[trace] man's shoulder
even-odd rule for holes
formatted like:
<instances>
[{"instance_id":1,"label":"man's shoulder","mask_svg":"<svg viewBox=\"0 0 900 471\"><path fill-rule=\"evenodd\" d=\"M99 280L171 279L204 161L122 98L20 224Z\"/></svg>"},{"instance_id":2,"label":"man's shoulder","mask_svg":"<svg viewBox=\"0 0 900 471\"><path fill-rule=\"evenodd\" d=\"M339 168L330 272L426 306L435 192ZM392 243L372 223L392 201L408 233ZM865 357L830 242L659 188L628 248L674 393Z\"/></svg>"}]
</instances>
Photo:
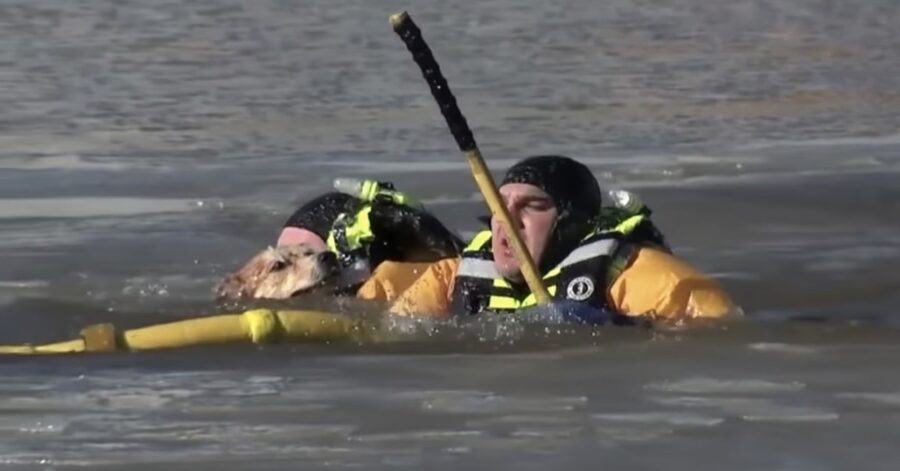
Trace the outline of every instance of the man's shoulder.
<instances>
[{"instance_id":1,"label":"man's shoulder","mask_svg":"<svg viewBox=\"0 0 900 471\"><path fill-rule=\"evenodd\" d=\"M664 317L678 317L686 315L690 317L718 317L732 311L734 307L728 295L716 281L684 260L671 253L659 248L636 246L627 264L613 283L610 294L627 313L637 314L652 311Z\"/></svg>"},{"instance_id":2,"label":"man's shoulder","mask_svg":"<svg viewBox=\"0 0 900 471\"><path fill-rule=\"evenodd\" d=\"M400 284L407 285L426 274L443 278L454 278L459 264L459 257L450 257L431 262L409 262L387 261L381 263L371 275L370 280L396 282L400 279Z\"/></svg>"},{"instance_id":3,"label":"man's shoulder","mask_svg":"<svg viewBox=\"0 0 900 471\"><path fill-rule=\"evenodd\" d=\"M678 277L708 277L685 260L662 248L653 246L641 245L632 245L629 251L629 260L626 269L639 269L662 274L666 274Z\"/></svg>"}]
</instances>

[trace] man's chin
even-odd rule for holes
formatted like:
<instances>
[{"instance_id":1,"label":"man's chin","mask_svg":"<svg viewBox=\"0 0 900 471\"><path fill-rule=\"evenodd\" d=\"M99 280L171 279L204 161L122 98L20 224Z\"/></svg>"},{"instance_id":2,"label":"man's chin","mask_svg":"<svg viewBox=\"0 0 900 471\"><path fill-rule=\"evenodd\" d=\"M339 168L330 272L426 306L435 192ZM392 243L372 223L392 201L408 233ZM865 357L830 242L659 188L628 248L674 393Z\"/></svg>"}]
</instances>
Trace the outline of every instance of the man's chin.
<instances>
[{"instance_id":1,"label":"man's chin","mask_svg":"<svg viewBox=\"0 0 900 471\"><path fill-rule=\"evenodd\" d=\"M511 283L516 284L524 284L525 282L524 278L521 274L517 272L514 276L505 276L504 278Z\"/></svg>"},{"instance_id":2,"label":"man's chin","mask_svg":"<svg viewBox=\"0 0 900 471\"><path fill-rule=\"evenodd\" d=\"M520 270L517 266L503 266L501 265L496 267L499 275L505 279L511 282L517 283L522 282L524 278Z\"/></svg>"}]
</instances>

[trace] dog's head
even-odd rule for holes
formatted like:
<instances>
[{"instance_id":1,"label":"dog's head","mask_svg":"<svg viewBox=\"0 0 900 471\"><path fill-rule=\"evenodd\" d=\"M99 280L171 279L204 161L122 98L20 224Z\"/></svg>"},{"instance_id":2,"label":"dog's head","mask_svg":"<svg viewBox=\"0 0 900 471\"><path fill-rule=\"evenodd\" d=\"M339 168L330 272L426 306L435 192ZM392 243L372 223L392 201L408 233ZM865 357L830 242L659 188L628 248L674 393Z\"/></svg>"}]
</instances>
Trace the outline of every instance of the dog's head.
<instances>
[{"instance_id":1,"label":"dog's head","mask_svg":"<svg viewBox=\"0 0 900 471\"><path fill-rule=\"evenodd\" d=\"M234 299L245 297L275 299L286 299L319 286L332 276L339 272L339 266L336 256L332 252L315 250L304 244L297 244L267 248L253 257L240 270L227 276L218 286L216 291L219 298Z\"/></svg>"}]
</instances>

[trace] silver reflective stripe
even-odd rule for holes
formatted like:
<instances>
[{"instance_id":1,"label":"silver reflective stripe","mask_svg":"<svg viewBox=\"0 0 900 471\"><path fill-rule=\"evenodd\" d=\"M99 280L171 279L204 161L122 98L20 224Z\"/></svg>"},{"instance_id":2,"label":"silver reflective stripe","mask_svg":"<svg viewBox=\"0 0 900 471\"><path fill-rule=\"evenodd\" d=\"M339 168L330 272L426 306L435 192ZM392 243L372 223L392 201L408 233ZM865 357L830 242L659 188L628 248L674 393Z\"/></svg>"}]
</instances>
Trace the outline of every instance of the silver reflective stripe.
<instances>
[{"instance_id":1,"label":"silver reflective stripe","mask_svg":"<svg viewBox=\"0 0 900 471\"><path fill-rule=\"evenodd\" d=\"M563 268L588 259L612 254L617 246L617 241L610 239L602 239L579 247L572 251L557 267Z\"/></svg>"},{"instance_id":2,"label":"silver reflective stripe","mask_svg":"<svg viewBox=\"0 0 900 471\"><path fill-rule=\"evenodd\" d=\"M463 257L459 265L456 277L464 276L476 278L489 279L493 280L500 277L497 271L492 260L471 259Z\"/></svg>"}]
</instances>

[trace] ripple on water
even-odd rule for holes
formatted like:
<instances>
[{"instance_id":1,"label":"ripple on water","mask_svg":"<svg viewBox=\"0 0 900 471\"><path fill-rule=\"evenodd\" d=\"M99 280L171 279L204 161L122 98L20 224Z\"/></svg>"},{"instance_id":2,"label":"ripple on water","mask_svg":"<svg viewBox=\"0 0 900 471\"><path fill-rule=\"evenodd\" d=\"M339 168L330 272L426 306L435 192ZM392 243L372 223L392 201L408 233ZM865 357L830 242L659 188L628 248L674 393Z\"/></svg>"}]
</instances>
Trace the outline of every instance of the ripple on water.
<instances>
[{"instance_id":1,"label":"ripple on water","mask_svg":"<svg viewBox=\"0 0 900 471\"><path fill-rule=\"evenodd\" d=\"M838 398L859 402L873 403L881 405L896 406L900 406L900 392L885 392L881 393L861 392L849 392L847 393L838 393L834 396Z\"/></svg>"},{"instance_id":2,"label":"ripple on water","mask_svg":"<svg viewBox=\"0 0 900 471\"><path fill-rule=\"evenodd\" d=\"M772 399L736 397L709 397L687 396L675 396L673 397L651 397L650 400L661 405L686 408L699 408L716 410L728 417L735 418L750 422L812 422L835 421L839 419L838 413L824 408L809 406L781 404Z\"/></svg>"},{"instance_id":3,"label":"ripple on water","mask_svg":"<svg viewBox=\"0 0 900 471\"><path fill-rule=\"evenodd\" d=\"M398 397L415 400L419 402L421 408L426 411L459 414L497 414L520 413L559 412L570 411L584 407L588 399L582 396L568 397L523 397L505 396L483 391L449 390L445 391L420 391L400 393Z\"/></svg>"},{"instance_id":4,"label":"ripple on water","mask_svg":"<svg viewBox=\"0 0 900 471\"><path fill-rule=\"evenodd\" d=\"M800 391L805 388L805 384L796 381L788 382L774 382L757 379L743 379L725 380L710 378L699 377L672 381L655 382L648 384L643 388L653 391L677 393L710 394L724 393L739 394L762 394Z\"/></svg>"},{"instance_id":5,"label":"ripple on water","mask_svg":"<svg viewBox=\"0 0 900 471\"><path fill-rule=\"evenodd\" d=\"M798 345L785 343L771 342L760 342L747 345L749 349L762 352L776 353L795 354L807 355L821 353L823 348L806 345Z\"/></svg>"},{"instance_id":6,"label":"ripple on water","mask_svg":"<svg viewBox=\"0 0 900 471\"><path fill-rule=\"evenodd\" d=\"M197 208L197 200L185 199L156 198L115 197L68 197L64 198L6 199L0 199L0 219L43 218L78 218L124 216L158 213L187 212Z\"/></svg>"}]
</instances>

